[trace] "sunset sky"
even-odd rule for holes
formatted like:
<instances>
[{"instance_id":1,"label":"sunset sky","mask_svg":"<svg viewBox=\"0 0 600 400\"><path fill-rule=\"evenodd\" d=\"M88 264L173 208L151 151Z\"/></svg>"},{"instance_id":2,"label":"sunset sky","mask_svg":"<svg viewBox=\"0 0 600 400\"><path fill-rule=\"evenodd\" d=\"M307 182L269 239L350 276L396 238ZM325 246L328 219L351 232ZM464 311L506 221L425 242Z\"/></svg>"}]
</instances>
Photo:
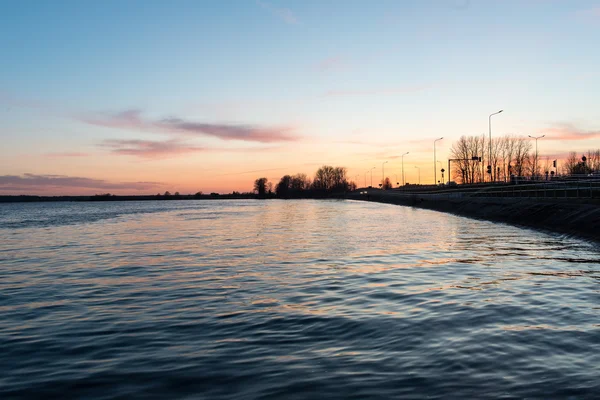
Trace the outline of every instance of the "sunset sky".
<instances>
[{"instance_id":1,"label":"sunset sky","mask_svg":"<svg viewBox=\"0 0 600 400\"><path fill-rule=\"evenodd\" d=\"M401 174L401 153L410 152L404 158L405 180L416 183L419 166L422 183L433 182L433 142L437 137L437 158L445 163L451 143L462 135L488 134L488 115L503 108L505 112L493 117L493 135L547 135L539 141L540 157L560 158L572 149L579 152L600 148L600 1L501 0L377 1L258 0L238 1L52 1L0 0L0 194L153 194L167 190L180 193L251 191L253 180L264 175L276 183L283 174L312 173L322 164L348 167L349 176L363 186L366 172L374 166L373 181L380 179L382 163L392 180Z\"/></svg>"}]
</instances>

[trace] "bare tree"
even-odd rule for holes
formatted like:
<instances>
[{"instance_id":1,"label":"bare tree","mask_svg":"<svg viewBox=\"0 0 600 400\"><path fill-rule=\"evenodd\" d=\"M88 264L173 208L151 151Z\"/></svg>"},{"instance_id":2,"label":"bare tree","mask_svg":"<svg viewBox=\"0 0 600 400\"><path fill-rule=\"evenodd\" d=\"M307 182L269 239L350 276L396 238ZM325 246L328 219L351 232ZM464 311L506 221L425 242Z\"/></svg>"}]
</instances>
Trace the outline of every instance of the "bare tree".
<instances>
[{"instance_id":1,"label":"bare tree","mask_svg":"<svg viewBox=\"0 0 600 400\"><path fill-rule=\"evenodd\" d=\"M297 192L309 189L311 185L311 181L310 180L305 174L300 173L293 176L291 182L291 190L295 192Z\"/></svg>"},{"instance_id":2,"label":"bare tree","mask_svg":"<svg viewBox=\"0 0 600 400\"><path fill-rule=\"evenodd\" d=\"M529 154L531 150L531 143L524 138L508 135L492 139L492 154L486 151L488 140L485 135L481 136L463 136L452 145L450 155L453 160L451 167L450 175L454 180L467 183L483 182L489 174L487 172L487 165L491 165L491 175L489 179L494 181L501 180L506 181L511 174L522 176L529 166ZM474 161L477 157L482 157L483 162Z\"/></svg>"},{"instance_id":3,"label":"bare tree","mask_svg":"<svg viewBox=\"0 0 600 400\"><path fill-rule=\"evenodd\" d=\"M571 151L568 156L566 160L562 163L562 167L563 173L568 174L573 174L579 162L579 160L576 152L572 151Z\"/></svg>"},{"instance_id":4,"label":"bare tree","mask_svg":"<svg viewBox=\"0 0 600 400\"><path fill-rule=\"evenodd\" d=\"M347 190L348 187L347 172L346 168L340 167L323 166L316 171L313 183L313 189L323 191L342 190Z\"/></svg>"},{"instance_id":5,"label":"bare tree","mask_svg":"<svg viewBox=\"0 0 600 400\"><path fill-rule=\"evenodd\" d=\"M598 150L589 150L587 156L587 160L586 162L588 166L592 172L596 172L600 171L600 149L596 149Z\"/></svg>"}]
</instances>

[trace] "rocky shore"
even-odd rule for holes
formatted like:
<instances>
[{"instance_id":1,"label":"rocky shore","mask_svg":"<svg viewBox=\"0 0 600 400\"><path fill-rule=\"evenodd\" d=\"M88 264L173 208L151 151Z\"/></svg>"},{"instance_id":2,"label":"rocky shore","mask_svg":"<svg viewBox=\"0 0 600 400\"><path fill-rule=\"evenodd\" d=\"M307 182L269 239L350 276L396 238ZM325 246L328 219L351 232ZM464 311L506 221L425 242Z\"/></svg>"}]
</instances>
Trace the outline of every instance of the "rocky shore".
<instances>
[{"instance_id":1,"label":"rocky shore","mask_svg":"<svg viewBox=\"0 0 600 400\"><path fill-rule=\"evenodd\" d=\"M470 197L448 197L414 194L400 194L394 191L369 190L352 192L348 195L349 199L380 202L421 208L451 213L462 216L499 222L525 227L555 232L585 238L600 243L600 201L596 199L538 199L516 198Z\"/></svg>"}]
</instances>

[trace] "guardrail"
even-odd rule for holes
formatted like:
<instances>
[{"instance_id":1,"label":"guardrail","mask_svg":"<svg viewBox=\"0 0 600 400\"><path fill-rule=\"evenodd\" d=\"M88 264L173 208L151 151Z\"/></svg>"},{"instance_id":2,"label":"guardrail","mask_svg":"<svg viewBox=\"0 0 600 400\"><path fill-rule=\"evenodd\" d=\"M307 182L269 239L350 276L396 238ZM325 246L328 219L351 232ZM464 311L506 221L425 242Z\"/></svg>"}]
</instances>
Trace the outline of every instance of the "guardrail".
<instances>
[{"instance_id":1,"label":"guardrail","mask_svg":"<svg viewBox=\"0 0 600 400\"><path fill-rule=\"evenodd\" d=\"M500 187L483 188L477 192L471 193L471 196L482 197L501 197L556 198L600 198L600 182L597 180L575 180L577 181L549 182L521 185L511 185Z\"/></svg>"},{"instance_id":2,"label":"guardrail","mask_svg":"<svg viewBox=\"0 0 600 400\"><path fill-rule=\"evenodd\" d=\"M592 180L556 181L551 181L538 183L508 184L507 183L490 185L483 187L479 185L475 185L463 187L436 187L432 186L419 188L406 188L394 189L386 191L387 194L400 197L415 196L430 198L443 199L471 197L500 197L533 198L582 198L580 199L600 198L600 182L597 178ZM380 193L380 189L368 189L371 194Z\"/></svg>"}]
</instances>

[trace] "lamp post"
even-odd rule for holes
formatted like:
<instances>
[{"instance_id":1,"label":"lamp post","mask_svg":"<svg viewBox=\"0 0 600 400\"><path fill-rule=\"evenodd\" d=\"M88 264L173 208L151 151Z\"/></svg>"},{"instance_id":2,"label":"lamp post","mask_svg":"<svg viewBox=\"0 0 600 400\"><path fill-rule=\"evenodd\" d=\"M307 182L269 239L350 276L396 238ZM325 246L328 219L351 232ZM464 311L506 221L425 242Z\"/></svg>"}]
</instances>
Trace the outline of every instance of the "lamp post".
<instances>
[{"instance_id":1,"label":"lamp post","mask_svg":"<svg viewBox=\"0 0 600 400\"><path fill-rule=\"evenodd\" d=\"M383 188L385 183L385 179L384 168L385 163L388 163L388 161L384 161L382 164L382 190Z\"/></svg>"},{"instance_id":2,"label":"lamp post","mask_svg":"<svg viewBox=\"0 0 600 400\"><path fill-rule=\"evenodd\" d=\"M376 170L376 167L372 167L370 171L371 183L370 187L371 186L372 188L372 173L375 168Z\"/></svg>"},{"instance_id":3,"label":"lamp post","mask_svg":"<svg viewBox=\"0 0 600 400\"><path fill-rule=\"evenodd\" d=\"M434 185L437 185L437 169L436 164L437 166L436 159L436 142L443 139L443 137L437 138L439 139L434 140Z\"/></svg>"},{"instance_id":4,"label":"lamp post","mask_svg":"<svg viewBox=\"0 0 600 400\"><path fill-rule=\"evenodd\" d=\"M530 135L527 135L531 138L535 139L536 147L535 155L535 159L533 175L535 175L537 179L537 172L538 154L538 147L537 143L538 139L545 137L545 135L542 135L538 137L534 137Z\"/></svg>"},{"instance_id":5,"label":"lamp post","mask_svg":"<svg viewBox=\"0 0 600 400\"><path fill-rule=\"evenodd\" d=\"M366 170L368 171L365 171L365 184L364 185L366 189L367 185L366 174L370 171Z\"/></svg>"},{"instance_id":6,"label":"lamp post","mask_svg":"<svg viewBox=\"0 0 600 400\"><path fill-rule=\"evenodd\" d=\"M503 110L499 110L498 112L493 113L489 115L489 151L488 170L491 170L492 160L492 147L491 128L491 118L492 116L503 112ZM492 181L492 175L490 172L490 181Z\"/></svg>"},{"instance_id":7,"label":"lamp post","mask_svg":"<svg viewBox=\"0 0 600 400\"><path fill-rule=\"evenodd\" d=\"M405 184L405 177L403 163L403 157L408 154L410 153L408 152L405 153L401 155L402 163L402 181L403 187Z\"/></svg>"},{"instance_id":8,"label":"lamp post","mask_svg":"<svg viewBox=\"0 0 600 400\"><path fill-rule=\"evenodd\" d=\"M416 166L414 167L418 169L418 183L420 186L420 167Z\"/></svg>"}]
</instances>

